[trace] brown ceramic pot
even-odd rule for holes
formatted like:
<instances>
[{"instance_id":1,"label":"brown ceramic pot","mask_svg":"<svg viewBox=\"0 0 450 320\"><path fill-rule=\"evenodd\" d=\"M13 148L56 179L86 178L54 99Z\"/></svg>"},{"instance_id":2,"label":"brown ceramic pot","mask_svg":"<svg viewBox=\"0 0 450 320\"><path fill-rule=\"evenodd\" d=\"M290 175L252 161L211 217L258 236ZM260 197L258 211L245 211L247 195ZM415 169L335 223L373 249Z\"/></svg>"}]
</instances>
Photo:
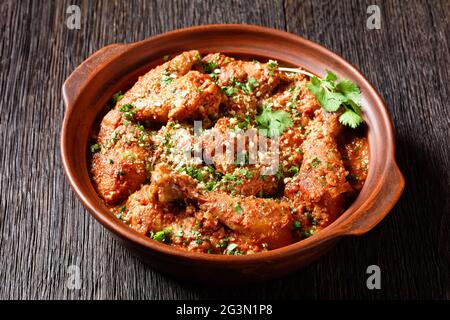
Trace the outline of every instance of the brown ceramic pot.
<instances>
[{"instance_id":1,"label":"brown ceramic pot","mask_svg":"<svg viewBox=\"0 0 450 320\"><path fill-rule=\"evenodd\" d=\"M384 218L398 200L404 187L404 180L394 158L394 137L391 121L382 99L370 83L351 64L319 45L295 35L267 28L245 25L209 25L178 30L157 36L133 44L114 44L99 50L82 63L68 78L63 85L63 93L66 109L61 136L61 150L64 168L71 186L84 205L95 218L144 261L161 271L186 279L225 283L260 280L279 276L297 269L320 257L343 236L361 235L369 231ZM341 77L351 79L360 87L363 94L362 102L365 120L367 124L370 149L370 166L368 176L363 189L352 205L331 225L308 239L268 252L245 256L228 256L191 253L162 244L137 233L122 223L110 213L94 189L90 179L87 159L88 145L92 129L113 94L120 90L124 91L143 74L151 68L163 62L163 56L196 48L202 53L218 52L253 59L273 59L287 65L301 66L314 73L322 75L327 68Z\"/></svg>"}]
</instances>

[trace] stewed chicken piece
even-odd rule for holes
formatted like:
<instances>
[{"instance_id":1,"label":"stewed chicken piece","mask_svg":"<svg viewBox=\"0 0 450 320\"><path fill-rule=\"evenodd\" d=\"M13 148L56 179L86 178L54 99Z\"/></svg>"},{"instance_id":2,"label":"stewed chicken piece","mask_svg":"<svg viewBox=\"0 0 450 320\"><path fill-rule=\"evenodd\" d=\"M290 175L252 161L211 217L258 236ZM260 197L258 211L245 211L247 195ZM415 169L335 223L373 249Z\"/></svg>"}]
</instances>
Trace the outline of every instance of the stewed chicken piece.
<instances>
[{"instance_id":1,"label":"stewed chicken piece","mask_svg":"<svg viewBox=\"0 0 450 320\"><path fill-rule=\"evenodd\" d=\"M138 81L134 84L132 88L126 92L121 100L117 102L116 109L119 109L123 106L129 104L133 105L141 99L145 99L149 94L156 94L169 83L175 79L184 75L191 70L195 63L199 62L201 58L200 53L196 50L184 52L163 64L156 67L151 70L144 75L139 77Z\"/></svg>"},{"instance_id":2,"label":"stewed chicken piece","mask_svg":"<svg viewBox=\"0 0 450 320\"><path fill-rule=\"evenodd\" d=\"M293 202L292 203L302 223L306 225L311 224L319 229L324 227L331 223L342 213L344 202L344 194L352 189L346 179L348 173L345 169L336 141L336 135L341 131L341 125L338 120L339 113L328 113L322 109L316 110L316 117L310 123L308 127L308 134L306 139L302 146L303 152L303 161L299 173L293 177L291 181L286 184L284 196Z\"/></svg>"},{"instance_id":3,"label":"stewed chicken piece","mask_svg":"<svg viewBox=\"0 0 450 320\"><path fill-rule=\"evenodd\" d=\"M209 72L217 78L217 83L228 98L224 103L224 110L227 114L241 116L248 114L252 115L256 114L257 110L258 99L265 97L268 94L279 84L280 78L279 72L276 70L276 66L269 63L261 63L257 61L249 61L237 60L218 53L206 55L202 60L203 64L203 71L209 73Z\"/></svg>"},{"instance_id":4,"label":"stewed chicken piece","mask_svg":"<svg viewBox=\"0 0 450 320\"><path fill-rule=\"evenodd\" d=\"M138 124L132 123L123 118L120 112L116 110L112 110L106 115L101 124L98 138L96 143L93 148L97 149L93 155L91 172L95 186L99 194L107 203L112 204L122 201L139 188L147 180L146 164L149 160L151 154L150 147L152 143L151 137L145 128Z\"/></svg>"},{"instance_id":5,"label":"stewed chicken piece","mask_svg":"<svg viewBox=\"0 0 450 320\"><path fill-rule=\"evenodd\" d=\"M169 77L166 82L158 91L149 93L143 97L137 99L131 104L124 105L119 109L131 114L135 121L147 121L152 122L165 123L170 120L204 120L209 121L209 117L216 118L219 111L219 106L223 99L223 95L219 88L208 75L199 73L198 71L189 71L188 73L178 78L173 79Z\"/></svg>"},{"instance_id":6,"label":"stewed chicken piece","mask_svg":"<svg viewBox=\"0 0 450 320\"><path fill-rule=\"evenodd\" d=\"M202 139L203 157L206 163L213 165L216 171L223 175L222 179L214 186L214 190L220 190L232 194L238 194L248 196L270 196L276 194L279 188L279 179L275 176L278 169L277 164L270 161L278 162L279 150L271 150L270 139L262 139L254 126L250 123L246 123L243 129L239 128L243 126L236 118L221 118L216 123L214 127L203 132ZM262 153L261 146L266 142L266 152ZM260 159L263 155L266 159ZM271 168L274 164L276 168Z\"/></svg>"},{"instance_id":7,"label":"stewed chicken piece","mask_svg":"<svg viewBox=\"0 0 450 320\"><path fill-rule=\"evenodd\" d=\"M351 185L355 192L359 192L362 188L367 177L368 172L369 158L369 147L368 142L366 137L361 137L351 135L353 136L345 136L343 144L341 147L341 152L345 167L349 172L347 179Z\"/></svg>"},{"instance_id":8,"label":"stewed chicken piece","mask_svg":"<svg viewBox=\"0 0 450 320\"><path fill-rule=\"evenodd\" d=\"M200 209L207 212L211 213L219 219L219 221L238 234L255 244L265 244L268 248L272 249L287 245L293 242L292 229L293 218L288 204L271 199L257 198L253 196L231 196L227 194L215 192L211 192L205 196L204 202L200 204Z\"/></svg>"}]
</instances>

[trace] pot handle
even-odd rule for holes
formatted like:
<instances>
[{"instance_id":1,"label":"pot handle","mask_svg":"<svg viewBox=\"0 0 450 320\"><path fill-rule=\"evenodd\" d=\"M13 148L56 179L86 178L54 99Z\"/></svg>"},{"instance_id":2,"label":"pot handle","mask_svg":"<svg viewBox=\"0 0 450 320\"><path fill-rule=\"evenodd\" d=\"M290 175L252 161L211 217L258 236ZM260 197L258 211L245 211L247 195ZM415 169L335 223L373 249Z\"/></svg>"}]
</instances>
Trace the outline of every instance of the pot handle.
<instances>
[{"instance_id":1,"label":"pot handle","mask_svg":"<svg viewBox=\"0 0 450 320\"><path fill-rule=\"evenodd\" d=\"M102 48L94 53L73 71L65 81L62 87L63 98L66 106L66 110L70 109L74 104L82 89L92 75L92 71L99 68L121 54L128 49L129 45L123 44L113 44Z\"/></svg>"},{"instance_id":2,"label":"pot handle","mask_svg":"<svg viewBox=\"0 0 450 320\"><path fill-rule=\"evenodd\" d=\"M402 193L405 185L405 180L398 166L394 159L385 173L384 178L379 184L381 187L376 195L368 200L368 203L362 212L350 223L346 226L343 235L351 235L358 236L366 233L376 226L389 212L394 206L396 204Z\"/></svg>"}]
</instances>

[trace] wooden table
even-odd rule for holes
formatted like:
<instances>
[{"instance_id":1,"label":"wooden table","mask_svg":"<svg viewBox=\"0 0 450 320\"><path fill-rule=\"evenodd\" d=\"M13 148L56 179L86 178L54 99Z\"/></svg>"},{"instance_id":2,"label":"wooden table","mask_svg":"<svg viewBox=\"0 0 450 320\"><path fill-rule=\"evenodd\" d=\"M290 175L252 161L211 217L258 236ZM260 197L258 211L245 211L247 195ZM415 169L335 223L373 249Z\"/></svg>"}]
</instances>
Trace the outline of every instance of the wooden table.
<instances>
[{"instance_id":1,"label":"wooden table","mask_svg":"<svg viewBox=\"0 0 450 320\"><path fill-rule=\"evenodd\" d=\"M362 299L409 298L450 299L450 220L449 199L450 53L450 1L297 1L284 0L218 1L191 0L181 1L7 1L0 3L1 61L0 83L1 129L0 257L0 298L91 299L113 299L300 298ZM70 189L62 169L59 146L59 137L64 111L60 86L74 68L92 53L108 44L137 41L166 31L188 26L212 23L244 23L262 25L295 33L322 44L350 61L362 71L384 97L393 119L397 140L397 159L406 179L406 190L391 214L373 230L363 237L343 239L336 248L316 263L283 279L257 285L216 288L180 282L154 271L136 259L108 234L86 211ZM381 30L370 30L366 28L367 6L374 3L381 8ZM69 30L66 26L66 9L72 3L81 7L81 29ZM374 263L381 268L382 290L368 290L366 268ZM70 290L66 287L69 266L74 264L80 267L82 283L81 290Z\"/></svg>"}]
</instances>

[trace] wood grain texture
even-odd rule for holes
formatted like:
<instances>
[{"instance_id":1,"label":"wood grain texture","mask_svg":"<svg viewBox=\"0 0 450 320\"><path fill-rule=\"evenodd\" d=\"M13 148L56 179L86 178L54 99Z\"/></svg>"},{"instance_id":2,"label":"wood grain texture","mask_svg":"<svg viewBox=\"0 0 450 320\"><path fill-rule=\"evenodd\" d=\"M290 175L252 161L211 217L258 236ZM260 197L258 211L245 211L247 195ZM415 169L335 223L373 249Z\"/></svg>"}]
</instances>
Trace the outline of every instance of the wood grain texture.
<instances>
[{"instance_id":1,"label":"wood grain texture","mask_svg":"<svg viewBox=\"0 0 450 320\"><path fill-rule=\"evenodd\" d=\"M292 0L214 1L18 1L8 0L0 3L0 31L2 38L0 49L0 137L1 141L0 252L0 299L115 299L312 298L348 299L425 298L450 299L450 176L449 172L450 82L450 1L296 1ZM64 110L60 89L63 82L73 69L92 53L109 43L132 42L166 31L187 26L211 23L245 23L262 25L292 32L324 45L350 61L366 75L385 99L393 118L397 139L397 157L407 183L403 197L388 217L372 231L363 237L343 239L336 248L318 262L286 278L258 285L218 288L180 282L151 269L136 259L91 218L72 192L64 176L59 151L59 136ZM380 265L382 273L382 290L368 290L366 286L366 267L372 264ZM80 30L70 30L65 26L66 8L71 4L80 4L82 19ZM381 31L366 29L367 6L371 4L379 4L382 15ZM68 267L73 264L80 266L83 287L79 290L67 289Z\"/></svg>"}]
</instances>

